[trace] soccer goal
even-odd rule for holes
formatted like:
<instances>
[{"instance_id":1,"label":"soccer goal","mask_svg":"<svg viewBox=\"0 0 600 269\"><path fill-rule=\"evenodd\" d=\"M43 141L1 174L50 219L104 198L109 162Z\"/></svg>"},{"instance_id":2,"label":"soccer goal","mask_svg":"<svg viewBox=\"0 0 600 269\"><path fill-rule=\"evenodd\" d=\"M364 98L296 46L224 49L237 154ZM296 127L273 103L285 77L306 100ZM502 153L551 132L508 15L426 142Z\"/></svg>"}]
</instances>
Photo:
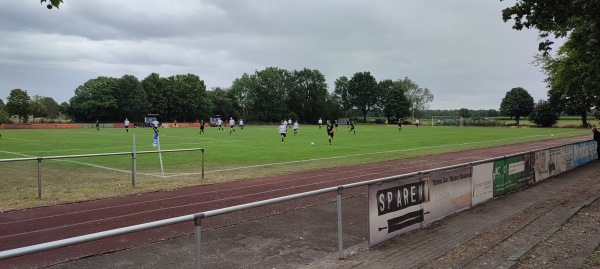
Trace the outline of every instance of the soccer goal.
<instances>
[{"instance_id":1,"label":"soccer goal","mask_svg":"<svg viewBox=\"0 0 600 269\"><path fill-rule=\"evenodd\" d=\"M432 116L431 125L434 126L457 126L464 127L464 120L462 117L458 116Z\"/></svg>"}]
</instances>

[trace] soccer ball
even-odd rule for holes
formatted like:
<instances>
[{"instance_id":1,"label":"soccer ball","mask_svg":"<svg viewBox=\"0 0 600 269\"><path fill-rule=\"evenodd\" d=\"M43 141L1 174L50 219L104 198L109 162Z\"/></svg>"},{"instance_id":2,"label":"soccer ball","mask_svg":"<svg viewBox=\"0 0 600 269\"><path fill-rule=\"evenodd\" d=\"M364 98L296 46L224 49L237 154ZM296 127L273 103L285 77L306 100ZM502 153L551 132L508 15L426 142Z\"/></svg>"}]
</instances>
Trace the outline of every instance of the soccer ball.
<instances>
[{"instance_id":1,"label":"soccer ball","mask_svg":"<svg viewBox=\"0 0 600 269\"><path fill-rule=\"evenodd\" d=\"M310 142L312 143L309 145L314 146L314 142Z\"/></svg>"}]
</instances>

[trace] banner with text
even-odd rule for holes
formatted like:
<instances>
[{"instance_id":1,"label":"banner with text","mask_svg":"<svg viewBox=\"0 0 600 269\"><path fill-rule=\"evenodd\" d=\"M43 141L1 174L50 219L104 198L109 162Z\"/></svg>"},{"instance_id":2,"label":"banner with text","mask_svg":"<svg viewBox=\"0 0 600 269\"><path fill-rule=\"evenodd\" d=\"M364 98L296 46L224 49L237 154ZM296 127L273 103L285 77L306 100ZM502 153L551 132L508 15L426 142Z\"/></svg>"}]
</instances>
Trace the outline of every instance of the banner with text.
<instances>
[{"instance_id":1,"label":"banner with text","mask_svg":"<svg viewBox=\"0 0 600 269\"><path fill-rule=\"evenodd\" d=\"M517 190L526 185L525 176L524 177L525 171L525 165L524 156L523 155L519 156L516 156L505 159L505 164L508 168L508 172L505 178L505 193L510 192Z\"/></svg>"},{"instance_id":2,"label":"banner with text","mask_svg":"<svg viewBox=\"0 0 600 269\"><path fill-rule=\"evenodd\" d=\"M574 145L574 152L572 162L573 160L573 166L576 167L580 166L597 158L596 146L596 142L594 141L587 141L589 142L585 142L579 143Z\"/></svg>"},{"instance_id":3,"label":"banner with text","mask_svg":"<svg viewBox=\"0 0 600 269\"><path fill-rule=\"evenodd\" d=\"M549 173L550 176L554 176L566 171L565 166L564 155L564 151L565 153L564 147L559 147L555 148L549 149L549 159L548 163Z\"/></svg>"},{"instance_id":4,"label":"banner with text","mask_svg":"<svg viewBox=\"0 0 600 269\"><path fill-rule=\"evenodd\" d=\"M369 217L369 248L406 232L426 226L453 213L463 210L491 199L519 189L526 185L535 183L582 165L598 158L595 141L588 141L501 159L486 163L438 172L370 185L368 189Z\"/></svg>"},{"instance_id":5,"label":"banner with text","mask_svg":"<svg viewBox=\"0 0 600 269\"><path fill-rule=\"evenodd\" d=\"M430 193L430 197L429 201L423 204L424 216L424 225L427 225L450 214L470 207L472 194L471 189L471 168L467 166L453 170L449 170L433 173L423 178L427 185Z\"/></svg>"},{"instance_id":6,"label":"banner with text","mask_svg":"<svg viewBox=\"0 0 600 269\"><path fill-rule=\"evenodd\" d=\"M576 167L573 164L573 159L575 148L573 144L569 145L567 145L563 146L563 152L564 164L565 170L562 172L566 171L571 170Z\"/></svg>"},{"instance_id":7,"label":"banner with text","mask_svg":"<svg viewBox=\"0 0 600 269\"><path fill-rule=\"evenodd\" d=\"M482 203L488 200L493 198L493 173L494 163L493 162L473 166L472 171L472 191L473 189L472 198L472 206Z\"/></svg>"},{"instance_id":8,"label":"banner with text","mask_svg":"<svg viewBox=\"0 0 600 269\"><path fill-rule=\"evenodd\" d=\"M534 171L535 173L535 181L538 182L548 178L550 176L549 167L549 150L540 150L542 151L537 151L534 153L535 157Z\"/></svg>"},{"instance_id":9,"label":"banner with text","mask_svg":"<svg viewBox=\"0 0 600 269\"><path fill-rule=\"evenodd\" d=\"M427 184L418 177L412 177L370 185L368 188L369 218L369 247L377 245L389 239L412 230L421 228L423 220L423 212L422 203L429 200L429 192Z\"/></svg>"},{"instance_id":10,"label":"banner with text","mask_svg":"<svg viewBox=\"0 0 600 269\"><path fill-rule=\"evenodd\" d=\"M528 184L532 184L536 182L535 173L535 155L534 151L523 155L524 167L523 177L522 182L523 180L523 186Z\"/></svg>"}]
</instances>

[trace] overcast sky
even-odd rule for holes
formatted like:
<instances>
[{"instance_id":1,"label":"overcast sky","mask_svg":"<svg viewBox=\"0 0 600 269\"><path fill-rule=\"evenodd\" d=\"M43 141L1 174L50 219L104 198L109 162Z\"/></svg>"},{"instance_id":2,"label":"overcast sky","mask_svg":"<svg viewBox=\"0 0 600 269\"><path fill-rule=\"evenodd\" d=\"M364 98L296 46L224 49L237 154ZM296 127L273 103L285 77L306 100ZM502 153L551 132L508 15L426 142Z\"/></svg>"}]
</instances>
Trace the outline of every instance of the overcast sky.
<instances>
[{"instance_id":1,"label":"overcast sky","mask_svg":"<svg viewBox=\"0 0 600 269\"><path fill-rule=\"evenodd\" d=\"M101 76L120 77L128 73L141 80L154 71L162 77L190 73L197 74L209 89L217 87L228 88L236 77L269 67L277 67L289 70L314 69L323 72L332 92L334 80L342 76L352 77L354 73L368 71L378 80L409 78L424 88L429 88L434 96L430 109L497 109L506 92L515 87L524 87L536 100L547 99L544 77L539 68L531 64L539 43L536 30L517 31L501 20L501 9L515 4L512 0L361 0L153 0L135 1L113 0L65 0L60 9L47 10L38 0L3 0L0 16L0 98L6 101L11 89L20 88L27 91L30 96L39 95L52 97L58 102L68 101L74 94L74 90L88 80Z\"/></svg>"}]
</instances>

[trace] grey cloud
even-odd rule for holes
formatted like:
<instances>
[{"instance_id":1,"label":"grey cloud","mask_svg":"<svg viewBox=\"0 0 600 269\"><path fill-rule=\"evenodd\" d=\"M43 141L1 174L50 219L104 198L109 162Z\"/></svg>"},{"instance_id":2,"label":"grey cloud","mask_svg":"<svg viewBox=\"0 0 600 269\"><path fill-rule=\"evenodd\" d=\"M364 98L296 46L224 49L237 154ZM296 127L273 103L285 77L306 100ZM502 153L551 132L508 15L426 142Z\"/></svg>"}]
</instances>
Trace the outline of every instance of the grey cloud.
<instances>
[{"instance_id":1,"label":"grey cloud","mask_svg":"<svg viewBox=\"0 0 600 269\"><path fill-rule=\"evenodd\" d=\"M89 79L101 76L134 75L142 79L153 71L165 76L183 73L195 73L205 80L207 87L228 87L237 76L271 66L292 70L306 68L317 69L324 73L330 85L340 76L351 77L355 72L370 71L378 80L410 78L423 87L428 87L436 97L430 108L497 108L504 94L513 87L524 86L537 100L545 97L546 89L539 69L529 64L536 51L537 33L533 31L517 32L501 21L500 10L509 4L504 2L461 0L402 1L386 0L365 1L355 0L315 0L297 1L273 0L234 1L230 0L126 1L103 0L66 2L59 10L48 11L35 0L8 0L0 11L0 98L4 99L12 88L28 88L30 93L50 96L62 102L72 97L74 89Z\"/></svg>"}]
</instances>

